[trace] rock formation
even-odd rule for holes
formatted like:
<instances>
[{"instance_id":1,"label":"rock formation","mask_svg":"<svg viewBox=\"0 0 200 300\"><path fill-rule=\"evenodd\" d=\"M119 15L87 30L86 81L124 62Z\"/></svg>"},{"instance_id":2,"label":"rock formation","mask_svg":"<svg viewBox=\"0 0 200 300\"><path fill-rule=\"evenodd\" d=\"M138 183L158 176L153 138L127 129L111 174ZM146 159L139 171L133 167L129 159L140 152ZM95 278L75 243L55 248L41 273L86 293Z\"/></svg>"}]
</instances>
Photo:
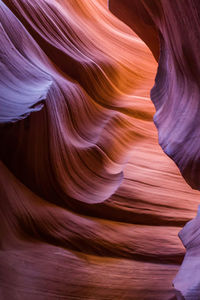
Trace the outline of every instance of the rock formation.
<instances>
[{"instance_id":1,"label":"rock formation","mask_svg":"<svg viewBox=\"0 0 200 300\"><path fill-rule=\"evenodd\" d=\"M159 141L165 152L175 161L184 177L192 187L198 188L198 146L197 142L198 120L198 66L197 53L187 46L190 37L197 48L199 43L195 29L198 23L198 1L183 0L189 7L186 15L177 1L151 1L150 8L147 1L110 1L110 8L117 18L108 9L106 0L0 0L1 33L0 38L0 137L1 141L0 154L1 158L0 171L0 229L1 233L0 264L0 300L75 299L106 300L173 299L178 292L172 287L172 282L180 267L185 251L177 235L186 222L194 218L199 202L199 192L191 189L185 182L174 163L163 153L158 144L153 117L159 132ZM185 296L190 295L181 278L187 279L180 270L174 282L175 288ZM184 22L188 22L189 8L194 16L190 31ZM156 115L149 93L154 84L151 96L156 108ZM164 15L160 14L162 5L166 5ZM129 27L122 23L118 18L127 23ZM188 264L187 255L183 263ZM175 51L182 45L181 52ZM190 284L198 284L195 280ZM178 29L173 31L170 26ZM185 16L182 20L179 15Z\"/></svg>"}]
</instances>

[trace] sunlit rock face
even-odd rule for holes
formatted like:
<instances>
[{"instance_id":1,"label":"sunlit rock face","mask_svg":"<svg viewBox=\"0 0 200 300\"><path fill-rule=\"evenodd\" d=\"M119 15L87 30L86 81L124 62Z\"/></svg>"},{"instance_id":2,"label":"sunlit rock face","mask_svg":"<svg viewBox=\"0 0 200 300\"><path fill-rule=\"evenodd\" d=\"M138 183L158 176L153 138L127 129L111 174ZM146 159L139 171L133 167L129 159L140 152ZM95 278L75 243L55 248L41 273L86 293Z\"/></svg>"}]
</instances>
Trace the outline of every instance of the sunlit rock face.
<instances>
[{"instance_id":1,"label":"sunlit rock face","mask_svg":"<svg viewBox=\"0 0 200 300\"><path fill-rule=\"evenodd\" d=\"M200 70L199 58L200 42L199 36L200 12L200 2L196 0L172 1L158 0L160 1L132 1L128 0L122 1L109 0L110 10L124 22L128 24L144 41L151 50L154 56L158 61L158 69L155 84L151 92L151 97L156 109L156 113L154 116L154 122L158 130L159 138L159 142L165 153L174 160L187 182L195 189L200 189L199 164L200 160L199 151L199 118L200 82L199 78ZM177 291L177 299L200 299L199 248L199 212L197 217L186 225L179 235L187 251L184 261L178 274L174 281L174 285ZM160 47L160 56L158 53Z\"/></svg>"},{"instance_id":2,"label":"sunlit rock face","mask_svg":"<svg viewBox=\"0 0 200 300\"><path fill-rule=\"evenodd\" d=\"M154 121L158 129L159 137L159 142L165 153L175 161L187 182L195 189L200 189L199 168L199 163L200 159L199 154L199 107L200 83L199 79L200 69L199 58L200 42L199 35L200 3L198 0L168 1L163 0L149 1L142 0L138 1L124 0L126 1L110 0L110 7L111 11L131 27L145 42L151 50L155 57L159 62L155 85L151 92L151 97L156 109L156 113L154 117Z\"/></svg>"},{"instance_id":3,"label":"sunlit rock face","mask_svg":"<svg viewBox=\"0 0 200 300\"><path fill-rule=\"evenodd\" d=\"M96 203L104 201L117 189L123 178L122 169L134 144L146 134L142 124L151 119L151 110L146 112L138 104L139 98L142 102L148 94L148 89L153 77L155 66L152 58L142 43L135 37L117 28L115 23L120 24L100 3L91 1L87 2L73 2L41 1L8 1L8 7L1 2L1 8L3 17L2 28L2 35L8 42L10 46L8 53L9 57L2 55L2 62L6 69L2 83L2 121L12 122L25 117L32 111L45 106L41 112L11 126L2 132L1 138L5 147L1 150L3 159L23 182L42 196L51 198L53 202L57 198L64 203L69 202L67 197L71 197L85 203ZM142 118L139 130L132 122L133 116L136 123ZM19 65L15 65L20 56ZM13 31L9 23L13 24ZM5 117L7 108L9 112Z\"/></svg>"},{"instance_id":4,"label":"sunlit rock face","mask_svg":"<svg viewBox=\"0 0 200 300\"><path fill-rule=\"evenodd\" d=\"M157 67L156 60L159 56L158 27L152 20L151 11L138 9L143 15L146 25L140 25L141 18L137 18L135 33L114 16L107 8L107 1L101 0L36 1L9 0L0 2L1 33L0 38L0 123L1 154L0 177L0 230L1 234L0 269L0 298L4 300L27 299L111 299L171 299L176 296L172 283L184 255L184 249L177 235L183 225L194 217L199 202L199 193L191 189L183 180L173 162L164 155L158 145L156 130L152 120L155 110L149 98L149 92L153 85ZM164 70L162 76L157 74L156 84L152 93L157 93L157 85L165 83ZM163 134L167 134L177 116L173 117ZM172 107L169 102L169 119ZM158 108L156 115L159 120Z\"/></svg>"}]
</instances>

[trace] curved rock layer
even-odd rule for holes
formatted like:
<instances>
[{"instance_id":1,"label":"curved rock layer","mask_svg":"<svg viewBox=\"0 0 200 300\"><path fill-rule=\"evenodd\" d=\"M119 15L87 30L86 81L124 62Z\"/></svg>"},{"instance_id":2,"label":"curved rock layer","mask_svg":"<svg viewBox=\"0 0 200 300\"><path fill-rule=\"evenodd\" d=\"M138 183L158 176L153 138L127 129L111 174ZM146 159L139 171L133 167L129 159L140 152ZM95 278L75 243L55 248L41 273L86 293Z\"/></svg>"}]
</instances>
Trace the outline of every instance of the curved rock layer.
<instances>
[{"instance_id":1,"label":"curved rock layer","mask_svg":"<svg viewBox=\"0 0 200 300\"><path fill-rule=\"evenodd\" d=\"M154 56L158 61L158 69L155 84L151 92L151 97L156 109L156 113L154 116L154 122L158 130L159 138L159 143L166 154L175 161L186 181L195 189L200 189L199 172L199 107L200 83L199 79L200 67L199 61L200 41L200 34L199 30L200 20L200 3L198 0L168 1L163 0L149 1L144 0L138 1L124 0L126 1L109 0L111 11L123 21L129 25L145 42L151 50ZM180 271L174 281L178 299L200 299L200 286L198 266L199 266L198 242L199 228L199 215L186 225L179 235L187 251L187 253Z\"/></svg>"},{"instance_id":2,"label":"curved rock layer","mask_svg":"<svg viewBox=\"0 0 200 300\"><path fill-rule=\"evenodd\" d=\"M199 170L199 145L198 141L199 137L199 107L200 83L199 79L200 69L199 59L200 43L199 35L200 13L200 2L197 0L170 1L162 0L149 1L143 0L135 1L127 0L123 1L117 0L110 0L110 9L121 19L137 32L149 47L157 60L159 59L159 65L155 84L151 92L151 97L156 109L154 120L159 132L159 142L165 153L175 161L187 182L195 189L200 189ZM160 55L158 54L160 47Z\"/></svg>"},{"instance_id":3,"label":"curved rock layer","mask_svg":"<svg viewBox=\"0 0 200 300\"><path fill-rule=\"evenodd\" d=\"M200 195L186 184L173 164L161 151L157 143L157 136L152 120L154 108L149 99L149 92L153 84L157 66L153 57L143 42L127 27L109 12L105 0L74 0L62 1L0 0L1 39L0 50L0 122L1 156L0 187L0 229L1 233L0 268L0 299L31 299L107 299L171 299L176 296L172 286L172 281L178 270L184 254L184 249L177 236L181 227L194 216ZM142 37L157 59L159 52L157 32L149 16L144 17L149 27L149 40ZM173 125L171 120L167 128Z\"/></svg>"}]
</instances>

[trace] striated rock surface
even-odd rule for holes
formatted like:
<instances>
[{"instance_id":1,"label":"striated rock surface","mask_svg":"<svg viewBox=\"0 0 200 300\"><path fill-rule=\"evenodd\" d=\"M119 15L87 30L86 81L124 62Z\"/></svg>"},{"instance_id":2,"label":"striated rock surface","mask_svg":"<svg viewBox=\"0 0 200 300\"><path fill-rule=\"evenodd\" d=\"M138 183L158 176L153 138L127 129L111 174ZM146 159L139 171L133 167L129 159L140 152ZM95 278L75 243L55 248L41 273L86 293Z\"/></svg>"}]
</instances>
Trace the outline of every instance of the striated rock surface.
<instances>
[{"instance_id":1,"label":"striated rock surface","mask_svg":"<svg viewBox=\"0 0 200 300\"><path fill-rule=\"evenodd\" d=\"M160 144L165 153L174 160L188 184L195 189L200 189L199 170L199 116L200 82L199 78L200 68L199 60L200 40L200 33L199 29L200 19L200 2L196 0L170 1L161 0L155 1L133 1L127 0L123 1L118 1L110 0L110 8L113 13L130 26L144 41L151 50L154 56L158 61L158 68L154 87L151 91L151 97L156 109L156 113L154 116L154 122L158 130ZM179 235L187 251L184 261L178 274L174 281L174 285L177 290L177 299L200 299L200 278L198 270L199 266L199 244L198 237L199 225L198 216L194 220L189 222L180 233Z\"/></svg>"},{"instance_id":2,"label":"striated rock surface","mask_svg":"<svg viewBox=\"0 0 200 300\"><path fill-rule=\"evenodd\" d=\"M199 107L200 83L199 78L200 66L198 57L200 48L199 32L200 14L200 4L198 0L168 1L163 0L153 1L133 1L127 0L123 1L118 1L110 0L110 8L113 12L133 29L145 42L151 50L155 57L159 61L155 84L151 92L151 97L156 109L156 113L154 117L154 121L158 129L159 137L159 142L165 153L175 161L187 182L195 189L200 189L199 172L199 145L198 141L199 133ZM158 54L160 47L160 54Z\"/></svg>"},{"instance_id":3,"label":"striated rock surface","mask_svg":"<svg viewBox=\"0 0 200 300\"><path fill-rule=\"evenodd\" d=\"M185 250L177 236L182 226L194 216L199 203L199 193L191 189L184 181L172 161L164 155L158 145L156 132L152 119L155 112L149 97L149 92L154 83L159 53L159 42L158 31L162 32L161 54L156 82L151 94L157 110L154 118L159 129L159 139L161 146L165 143L172 148L163 148L177 163L187 181L197 186L198 179L193 180L193 168L188 162L189 157L196 164L195 147L187 138L190 130L195 135L193 113L188 113L190 103L196 107L197 80L193 80L194 90L190 93L188 87L189 76L179 82L179 69L175 67L173 52L165 40L173 38L163 34L167 27L167 13L170 8L167 1L162 1L166 8L166 21L160 25L160 1L148 8L148 1L124 1L122 7L119 1L110 1L110 9L117 15L115 8L124 13L128 24L143 41L109 11L105 0L51 0L0 0L1 35L0 54L0 137L1 141L0 154L0 300L31 299L88 299L92 300L133 299L174 299L176 292L171 284L184 257ZM181 147L181 153L177 151L181 143L189 145L192 149L190 155ZM178 275L175 284L176 289L182 292ZM130 20L133 12L135 22ZM144 42L148 45L153 54L149 51ZM126 18L127 8L130 15ZM179 21L174 17L175 25ZM181 101L176 101L181 94ZM176 157L182 158L183 164Z\"/></svg>"}]
</instances>

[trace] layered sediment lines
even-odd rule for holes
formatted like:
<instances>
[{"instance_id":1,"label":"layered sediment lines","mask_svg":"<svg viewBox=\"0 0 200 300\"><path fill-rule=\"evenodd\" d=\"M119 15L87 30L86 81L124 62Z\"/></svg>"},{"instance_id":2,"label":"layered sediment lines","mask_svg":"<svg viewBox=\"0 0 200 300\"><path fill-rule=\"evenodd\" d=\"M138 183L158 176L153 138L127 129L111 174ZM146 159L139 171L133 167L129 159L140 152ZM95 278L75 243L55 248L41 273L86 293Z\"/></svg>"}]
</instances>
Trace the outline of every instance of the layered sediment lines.
<instances>
[{"instance_id":1,"label":"layered sediment lines","mask_svg":"<svg viewBox=\"0 0 200 300\"><path fill-rule=\"evenodd\" d=\"M6 0L0 3L1 32L0 39L0 65L2 69L0 76L0 137L1 141L0 190L0 223L1 239L0 262L0 295L1 299L123 299L169 299L175 296L172 281L178 270L185 251L177 235L183 225L194 217L198 204L199 194L186 184L173 162L162 153L157 141L157 135L152 119L155 112L149 97L149 92L154 83L157 64L147 47L131 30L109 12L106 1L81 0L61 1L38 1ZM157 49L151 49L157 59Z\"/></svg>"}]
</instances>

